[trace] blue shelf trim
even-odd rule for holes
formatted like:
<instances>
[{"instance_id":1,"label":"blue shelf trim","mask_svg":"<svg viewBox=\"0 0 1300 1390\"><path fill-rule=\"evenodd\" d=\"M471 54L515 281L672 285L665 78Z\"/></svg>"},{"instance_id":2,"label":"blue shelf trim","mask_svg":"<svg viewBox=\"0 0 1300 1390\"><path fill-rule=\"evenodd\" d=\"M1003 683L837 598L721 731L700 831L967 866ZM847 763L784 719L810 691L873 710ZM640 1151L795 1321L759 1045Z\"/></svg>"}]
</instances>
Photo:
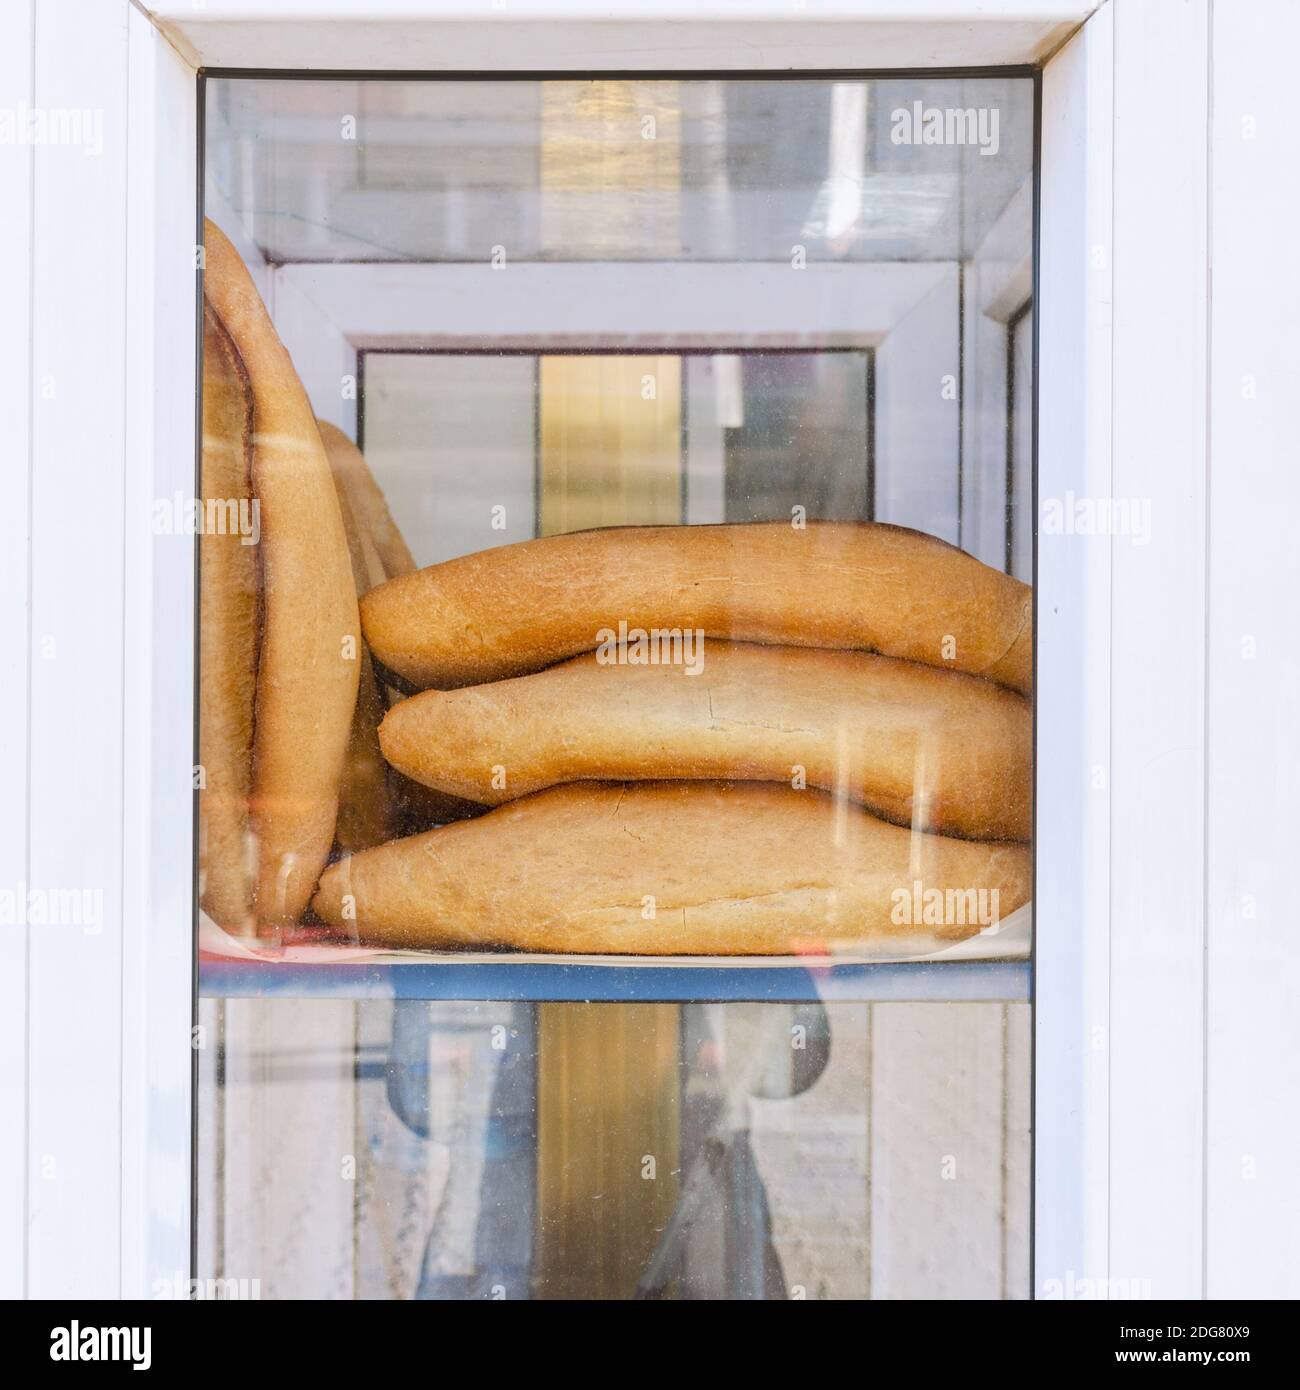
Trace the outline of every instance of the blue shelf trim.
<instances>
[{"instance_id":1,"label":"blue shelf trim","mask_svg":"<svg viewBox=\"0 0 1300 1390\"><path fill-rule=\"evenodd\" d=\"M201 964L201 997L385 998L482 1001L633 1001L645 1002L744 1001L798 1002L818 999L850 1002L1028 1000L1031 992L1031 968L1028 962L943 962L792 967L707 968L543 963L462 964L442 961L427 964L310 966L227 962Z\"/></svg>"}]
</instances>

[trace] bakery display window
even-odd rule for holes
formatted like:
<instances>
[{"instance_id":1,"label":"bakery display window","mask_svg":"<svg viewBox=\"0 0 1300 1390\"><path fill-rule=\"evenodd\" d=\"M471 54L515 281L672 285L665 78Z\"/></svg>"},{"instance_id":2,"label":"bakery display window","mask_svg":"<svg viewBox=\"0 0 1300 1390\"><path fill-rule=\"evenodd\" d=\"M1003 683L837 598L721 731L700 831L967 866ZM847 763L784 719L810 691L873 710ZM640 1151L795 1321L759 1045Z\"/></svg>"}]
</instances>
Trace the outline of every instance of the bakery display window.
<instances>
[{"instance_id":1,"label":"bakery display window","mask_svg":"<svg viewBox=\"0 0 1300 1390\"><path fill-rule=\"evenodd\" d=\"M817 77L457 78L206 75L200 89L204 291L199 614L199 1024L197 1231L199 1278L258 1277L264 1296L557 1298L1029 1297L1030 1281L1036 78L1006 71Z\"/></svg>"}]
</instances>

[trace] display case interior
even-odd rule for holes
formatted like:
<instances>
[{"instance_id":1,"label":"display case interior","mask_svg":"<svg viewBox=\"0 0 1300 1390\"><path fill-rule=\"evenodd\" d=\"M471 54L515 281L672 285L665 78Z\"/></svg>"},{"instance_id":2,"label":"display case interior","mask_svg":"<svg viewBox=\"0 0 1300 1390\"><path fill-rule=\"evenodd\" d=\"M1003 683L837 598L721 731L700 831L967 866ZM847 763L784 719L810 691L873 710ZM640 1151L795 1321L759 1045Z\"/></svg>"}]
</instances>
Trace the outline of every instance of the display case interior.
<instances>
[{"instance_id":1,"label":"display case interior","mask_svg":"<svg viewBox=\"0 0 1300 1390\"><path fill-rule=\"evenodd\" d=\"M200 542L200 1024L200 1264L206 1274L264 1268L272 1293L368 1297L1024 1297L1028 1289L1029 1045L1032 933L1035 80L1010 72L803 78L424 79L210 76L203 83L202 208L206 221L202 496L241 524Z\"/></svg>"}]
</instances>

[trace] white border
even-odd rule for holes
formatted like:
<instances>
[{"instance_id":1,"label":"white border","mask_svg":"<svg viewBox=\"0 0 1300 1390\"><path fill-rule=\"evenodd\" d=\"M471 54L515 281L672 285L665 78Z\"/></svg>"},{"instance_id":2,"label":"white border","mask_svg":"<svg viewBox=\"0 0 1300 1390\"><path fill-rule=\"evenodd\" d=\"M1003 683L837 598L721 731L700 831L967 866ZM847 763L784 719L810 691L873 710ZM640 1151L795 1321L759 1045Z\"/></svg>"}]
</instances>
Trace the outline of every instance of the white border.
<instances>
[{"instance_id":1,"label":"white border","mask_svg":"<svg viewBox=\"0 0 1300 1390\"><path fill-rule=\"evenodd\" d=\"M827 0L595 0L202 0L145 0L145 8L196 66L489 72L556 70L582 71L789 70L1001 65L1039 63L1064 42L1103 0Z\"/></svg>"},{"instance_id":2,"label":"white border","mask_svg":"<svg viewBox=\"0 0 1300 1390\"><path fill-rule=\"evenodd\" d=\"M193 494L195 455L195 269L196 106L194 74L143 15L131 10L127 251L125 619L123 979L122 1296L146 1297L188 1275L190 1239L191 998L193 885L194 627L194 542L188 537L151 533L152 502Z\"/></svg>"},{"instance_id":3,"label":"white border","mask_svg":"<svg viewBox=\"0 0 1300 1390\"><path fill-rule=\"evenodd\" d=\"M1080 1281L1108 1278L1108 1079L1110 859L1110 548L1103 544L1052 545L1040 534L1035 602L1037 616L1035 1077L1035 1295L1050 1296ZM1111 493L1112 135L1113 12L1108 6L1046 68L1043 76L1039 270L1038 496L1107 496Z\"/></svg>"},{"instance_id":4,"label":"white border","mask_svg":"<svg viewBox=\"0 0 1300 1390\"><path fill-rule=\"evenodd\" d=\"M1270 2L1250 45L1221 9L1212 38L1237 60L1222 83L1212 172L1191 160L1162 168L1165 104L1191 91L1193 119L1177 136L1195 141L1207 0L1106 5L1045 69L1040 316L1040 491L1105 496L1143 486L1186 534L1167 554L1173 575L1100 545L1040 547L1036 1280L1149 1279L1152 1293L1192 1293L1202 1290L1283 1294L1296 1226L1291 1190L1295 940L1288 927L1285 822L1261 823L1294 801L1295 775L1273 766L1297 674L1283 566L1294 473L1282 467L1289 412L1239 413L1240 378L1292 349L1296 293L1283 281L1284 307L1253 276L1257 251L1287 262L1291 204L1262 233L1251 220L1249 172L1276 186L1295 144L1274 133L1268 168L1255 168L1236 123L1283 81L1292 42L1260 43L1293 18ZM193 183L164 161L190 158L191 79L128 6L67 0L59 6L10 5L3 24L18 94L34 71L31 103L102 107L114 137L97 168L19 157L3 169L19 213L4 224L3 302L34 329L33 352L5 376L15 421L32 418L30 600L16 560L3 619L32 666L7 689L9 728L31 728L27 828L16 796L5 800L11 867L72 885L91 877L105 889L110 915L98 945L83 950L33 930L25 980L4 986L15 1011L32 1002L24 1041L11 1013L1 1100L26 1149L3 1189L3 1230L31 1237L4 1243L4 1287L44 1295L132 1292L175 1266L189 1124L174 1084L190 1065L171 1010L188 997L189 961L167 934L192 858L175 780L190 767L189 581L161 548L134 555L132 506L192 468L193 310L167 253L177 235L191 242ZM429 29L444 69L485 43L529 45L527 66L801 67L892 62L878 4L868 24L768 24L758 48L745 48L728 22L660 25L646 49L622 49L628 29L521 25ZM1208 672L1124 631L1164 622L1189 642L1206 610L1205 574L1195 561L1207 485L1195 427L1196 303L1214 326L1215 566L1235 587L1211 590ZM347 31L300 22L344 7L280 2L271 21L245 24L230 5L212 0L202 21L206 60L232 62L240 45L264 62L326 60ZM1008 33L952 0L947 15L966 11L965 49L922 19L909 26L910 63L994 61L981 46ZM1235 261L1222 269L1236 295L1196 300L1188 216L1207 201ZM1179 804L1205 791L1185 750L1201 726L1220 803L1207 803L1207 861ZM1132 900L1133 890L1183 892L1206 862L1210 962L1225 972L1202 982L1186 943L1204 941L1206 901ZM1248 622L1281 650L1267 679L1231 666ZM1242 940L1231 904L1258 881L1272 915L1258 939ZM68 410L36 417L24 372L58 378ZM427 51L390 52L388 63L351 44L347 66L418 63ZM60 639L56 670L32 656L49 631ZM1195 1029L1193 1000L1203 982L1215 1011ZM1111 182L1115 111L1130 120ZM1243 1189L1243 1155L1262 1165L1260 1186ZM18 933L5 942L16 971L26 950ZM1157 741L1153 759L1133 745L1145 731ZM1248 764L1255 727L1263 766ZM1202 1140L1212 1172L1196 1177ZM184 637L173 652L153 631ZM380 43L402 27L375 25ZM1259 312L1276 314L1261 340Z\"/></svg>"}]
</instances>

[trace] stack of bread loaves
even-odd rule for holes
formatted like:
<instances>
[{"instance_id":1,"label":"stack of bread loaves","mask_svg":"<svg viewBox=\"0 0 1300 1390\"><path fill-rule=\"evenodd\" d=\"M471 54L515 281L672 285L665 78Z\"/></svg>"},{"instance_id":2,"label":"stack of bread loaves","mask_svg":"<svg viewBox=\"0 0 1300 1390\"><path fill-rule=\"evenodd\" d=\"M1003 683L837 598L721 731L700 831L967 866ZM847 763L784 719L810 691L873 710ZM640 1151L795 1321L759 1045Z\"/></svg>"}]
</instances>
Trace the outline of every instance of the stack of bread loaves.
<instances>
[{"instance_id":1,"label":"stack of bread loaves","mask_svg":"<svg viewBox=\"0 0 1300 1390\"><path fill-rule=\"evenodd\" d=\"M571 534L504 546L416 571L359 453L337 430L317 424L237 254L209 225L203 486L261 500L259 558L204 536L202 593L204 907L228 929L266 932L312 911L351 938L375 945L590 953L770 955L965 938L1025 903L1030 894L1032 612L1028 587L932 537L886 525L827 523L622 528ZM445 822L403 838L392 795L399 777L425 790L424 820Z\"/></svg>"}]
</instances>

